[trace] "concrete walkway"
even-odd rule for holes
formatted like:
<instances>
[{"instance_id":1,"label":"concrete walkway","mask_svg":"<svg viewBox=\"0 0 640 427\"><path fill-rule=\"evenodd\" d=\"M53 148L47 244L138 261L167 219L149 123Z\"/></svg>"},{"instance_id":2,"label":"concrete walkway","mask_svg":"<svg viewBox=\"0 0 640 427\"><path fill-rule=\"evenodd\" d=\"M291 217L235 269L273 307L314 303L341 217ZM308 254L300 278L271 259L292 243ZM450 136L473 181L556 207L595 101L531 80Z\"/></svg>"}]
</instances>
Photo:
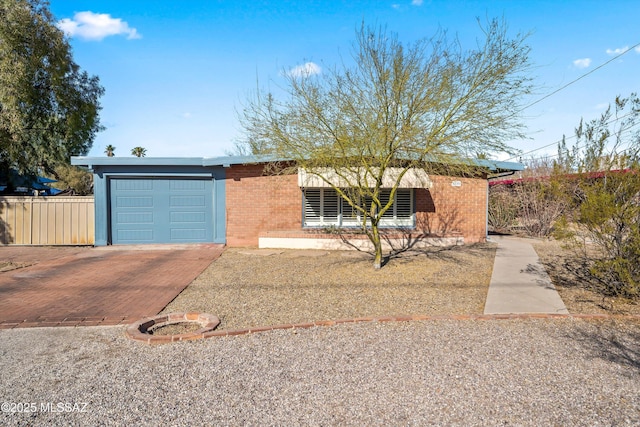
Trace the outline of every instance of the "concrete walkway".
<instances>
[{"instance_id":1,"label":"concrete walkway","mask_svg":"<svg viewBox=\"0 0 640 427\"><path fill-rule=\"evenodd\" d=\"M498 244L492 276L485 306L484 314L539 313L568 314L568 311L546 272L529 240L508 236L492 236L490 240Z\"/></svg>"}]
</instances>

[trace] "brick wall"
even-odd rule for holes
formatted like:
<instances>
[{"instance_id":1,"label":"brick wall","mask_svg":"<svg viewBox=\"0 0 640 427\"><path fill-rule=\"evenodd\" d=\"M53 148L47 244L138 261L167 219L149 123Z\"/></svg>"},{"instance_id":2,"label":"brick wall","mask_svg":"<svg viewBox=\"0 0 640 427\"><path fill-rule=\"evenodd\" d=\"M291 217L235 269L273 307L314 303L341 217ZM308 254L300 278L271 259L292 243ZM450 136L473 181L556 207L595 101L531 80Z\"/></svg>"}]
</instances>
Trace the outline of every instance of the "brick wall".
<instances>
[{"instance_id":1,"label":"brick wall","mask_svg":"<svg viewBox=\"0 0 640 427\"><path fill-rule=\"evenodd\" d=\"M302 195L297 182L297 175L264 175L264 165L235 165L226 170L226 230L227 246L258 246L258 234L265 231L284 230L301 230L301 223Z\"/></svg>"},{"instance_id":2,"label":"brick wall","mask_svg":"<svg viewBox=\"0 0 640 427\"><path fill-rule=\"evenodd\" d=\"M263 165L235 165L226 170L226 225L227 245L232 246L257 246L260 233L280 231L296 232L301 230L302 194L297 182L297 175L265 175ZM487 181L483 179L436 176L430 176L433 182L431 190L422 189L416 190L416 231L439 237L463 236L466 243L484 241L486 236L486 213ZM452 186L452 181L459 181L461 186Z\"/></svg>"},{"instance_id":3,"label":"brick wall","mask_svg":"<svg viewBox=\"0 0 640 427\"><path fill-rule=\"evenodd\" d=\"M487 183L486 179L439 176L429 176L433 182L432 188L428 190L420 189L416 191L416 229L425 233L443 237L460 235L464 237L466 243L485 241L486 237L487 201ZM459 182L461 186L452 186L453 181Z\"/></svg>"}]
</instances>

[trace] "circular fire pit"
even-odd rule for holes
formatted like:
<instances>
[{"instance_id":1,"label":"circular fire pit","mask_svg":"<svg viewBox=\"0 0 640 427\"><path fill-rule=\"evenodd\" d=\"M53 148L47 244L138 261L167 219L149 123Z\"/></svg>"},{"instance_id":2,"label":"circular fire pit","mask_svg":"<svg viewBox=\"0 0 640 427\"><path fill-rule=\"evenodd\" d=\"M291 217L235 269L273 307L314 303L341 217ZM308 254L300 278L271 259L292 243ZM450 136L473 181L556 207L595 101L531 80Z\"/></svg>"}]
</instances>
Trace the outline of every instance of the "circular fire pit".
<instances>
[{"instance_id":1,"label":"circular fire pit","mask_svg":"<svg viewBox=\"0 0 640 427\"><path fill-rule=\"evenodd\" d=\"M146 342L150 344L156 344L180 341L208 338L213 330L220 324L220 319L216 316L205 313L190 312L192 313L175 313L165 314L143 319L130 325L126 331L126 335L131 339ZM181 324L200 324L200 328L192 332L173 334L154 334L154 332L166 326Z\"/></svg>"}]
</instances>

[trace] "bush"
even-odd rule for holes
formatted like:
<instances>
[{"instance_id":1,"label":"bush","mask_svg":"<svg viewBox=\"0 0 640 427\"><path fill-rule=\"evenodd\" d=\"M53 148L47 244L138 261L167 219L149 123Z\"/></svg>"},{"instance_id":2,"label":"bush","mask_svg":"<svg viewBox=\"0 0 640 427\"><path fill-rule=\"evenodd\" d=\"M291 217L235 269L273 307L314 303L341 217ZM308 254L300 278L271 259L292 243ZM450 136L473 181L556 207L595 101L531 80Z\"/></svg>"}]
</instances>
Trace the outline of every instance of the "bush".
<instances>
[{"instance_id":1,"label":"bush","mask_svg":"<svg viewBox=\"0 0 640 427\"><path fill-rule=\"evenodd\" d=\"M496 232L503 233L507 233L512 232L514 227L517 223L518 207L515 196L509 187L505 185L496 185L489 188L488 225Z\"/></svg>"},{"instance_id":2,"label":"bush","mask_svg":"<svg viewBox=\"0 0 640 427\"><path fill-rule=\"evenodd\" d=\"M592 260L591 273L602 282L604 293L611 295L635 298L640 296L640 169L634 167L626 171L609 172L599 179L589 179L583 180L584 199L579 208L577 228L572 237L591 243L599 250L600 257Z\"/></svg>"},{"instance_id":3,"label":"bush","mask_svg":"<svg viewBox=\"0 0 640 427\"><path fill-rule=\"evenodd\" d=\"M521 225L527 235L537 237L546 237L550 235L557 220L565 214L569 206L569 201L566 191L566 180L559 177L550 177L547 179L539 179L528 181L514 187L514 191L519 203L519 216Z\"/></svg>"},{"instance_id":4,"label":"bush","mask_svg":"<svg viewBox=\"0 0 640 427\"><path fill-rule=\"evenodd\" d=\"M489 197L489 210L488 215L489 223L496 232L514 232L519 231L534 237L546 237L551 235L556 221L566 214L571 204L571 199L568 195L568 189L569 181L558 177L540 177L521 180L509 185L495 185L490 188Z\"/></svg>"},{"instance_id":5,"label":"bush","mask_svg":"<svg viewBox=\"0 0 640 427\"><path fill-rule=\"evenodd\" d=\"M627 98L617 97L613 106L609 108L597 119L586 122L582 121L576 130L576 143L570 150L563 141L558 148L558 165L565 170L578 172L579 191L575 192L579 202L576 212L576 220L572 229L564 226L565 237L581 244L583 256L590 266L590 273L601 283L601 290L605 295L640 298L640 163L640 131L636 129L640 119L640 99L634 94ZM590 256L589 248L596 248L597 256Z\"/></svg>"}]
</instances>

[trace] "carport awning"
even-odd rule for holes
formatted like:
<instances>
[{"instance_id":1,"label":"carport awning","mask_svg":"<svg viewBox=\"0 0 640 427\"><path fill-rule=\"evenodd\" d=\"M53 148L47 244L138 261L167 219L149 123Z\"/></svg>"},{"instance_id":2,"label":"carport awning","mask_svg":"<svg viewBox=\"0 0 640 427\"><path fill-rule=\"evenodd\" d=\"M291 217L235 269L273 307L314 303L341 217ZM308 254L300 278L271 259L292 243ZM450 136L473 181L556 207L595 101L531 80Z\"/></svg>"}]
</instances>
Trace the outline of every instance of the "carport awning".
<instances>
[{"instance_id":1,"label":"carport awning","mask_svg":"<svg viewBox=\"0 0 640 427\"><path fill-rule=\"evenodd\" d=\"M367 173L363 170L351 169L346 169L336 170L332 168L320 168L309 171L303 168L298 168L298 186L304 188L327 188L331 187L330 182L337 187L346 188L357 185L355 183L367 183L371 188L376 184L373 176L374 170ZM429 178L428 174L422 169L413 168L406 171L400 180L397 188L431 188L432 182ZM382 188L393 188L398 180L398 178L404 169L400 168L387 168L384 172L382 180Z\"/></svg>"}]
</instances>

